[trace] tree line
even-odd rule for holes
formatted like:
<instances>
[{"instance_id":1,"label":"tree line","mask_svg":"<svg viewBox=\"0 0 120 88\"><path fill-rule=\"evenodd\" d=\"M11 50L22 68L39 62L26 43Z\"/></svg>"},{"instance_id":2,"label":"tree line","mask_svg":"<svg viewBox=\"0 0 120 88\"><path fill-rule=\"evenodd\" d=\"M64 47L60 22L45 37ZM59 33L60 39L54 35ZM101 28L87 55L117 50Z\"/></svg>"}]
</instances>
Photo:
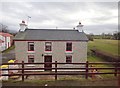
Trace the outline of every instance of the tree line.
<instances>
[{"instance_id":1,"label":"tree line","mask_svg":"<svg viewBox=\"0 0 120 88\"><path fill-rule=\"evenodd\" d=\"M91 33L92 34L87 34L88 39L91 41L93 41L95 39L107 39L120 40L120 32L119 31L112 34L108 33L108 34L103 33L99 35L95 35Z\"/></svg>"},{"instance_id":2,"label":"tree line","mask_svg":"<svg viewBox=\"0 0 120 88\"><path fill-rule=\"evenodd\" d=\"M4 25L5 24L0 23L0 32L9 33L8 26Z\"/></svg>"}]
</instances>

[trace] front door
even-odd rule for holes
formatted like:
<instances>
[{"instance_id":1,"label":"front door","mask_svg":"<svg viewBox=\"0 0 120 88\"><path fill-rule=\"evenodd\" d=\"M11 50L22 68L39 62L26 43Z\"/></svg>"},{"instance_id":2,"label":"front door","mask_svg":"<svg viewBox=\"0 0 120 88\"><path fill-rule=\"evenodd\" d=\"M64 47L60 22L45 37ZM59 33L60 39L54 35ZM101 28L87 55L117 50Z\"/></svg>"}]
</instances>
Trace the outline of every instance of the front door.
<instances>
[{"instance_id":1,"label":"front door","mask_svg":"<svg viewBox=\"0 0 120 88\"><path fill-rule=\"evenodd\" d=\"M44 56L44 62L47 64L44 65L45 71L51 71L52 69L52 56ZM50 63L47 63L48 62Z\"/></svg>"}]
</instances>

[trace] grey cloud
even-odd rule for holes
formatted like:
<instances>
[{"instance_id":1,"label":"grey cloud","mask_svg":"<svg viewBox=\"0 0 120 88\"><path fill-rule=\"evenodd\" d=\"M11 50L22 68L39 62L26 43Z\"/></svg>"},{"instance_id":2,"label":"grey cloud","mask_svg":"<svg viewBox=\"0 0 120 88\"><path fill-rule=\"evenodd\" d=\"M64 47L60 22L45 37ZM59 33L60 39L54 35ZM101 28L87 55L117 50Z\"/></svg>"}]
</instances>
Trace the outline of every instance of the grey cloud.
<instances>
[{"instance_id":1,"label":"grey cloud","mask_svg":"<svg viewBox=\"0 0 120 88\"><path fill-rule=\"evenodd\" d=\"M118 25L112 24L106 24L102 25L88 25L90 26L86 25L84 28L85 32L88 33L98 34L105 33L112 33L116 31L118 31Z\"/></svg>"},{"instance_id":2,"label":"grey cloud","mask_svg":"<svg viewBox=\"0 0 120 88\"><path fill-rule=\"evenodd\" d=\"M95 18L92 18L91 22L99 24L102 23L104 24L105 22L112 19L116 19L117 22L118 16L106 16L108 17L104 16L100 16L102 17L97 18L99 17ZM112 23L112 22L111 21L111 23Z\"/></svg>"},{"instance_id":3,"label":"grey cloud","mask_svg":"<svg viewBox=\"0 0 120 88\"><path fill-rule=\"evenodd\" d=\"M103 2L96 2L95 4L102 8L105 9L117 9L118 7L118 2L105 2L107 3ZM103 7L104 7L105 8L103 8Z\"/></svg>"},{"instance_id":4,"label":"grey cloud","mask_svg":"<svg viewBox=\"0 0 120 88\"><path fill-rule=\"evenodd\" d=\"M91 24L89 27L86 23L85 26L87 32L93 32L91 31L95 30L95 33L100 33L98 32L100 31L95 29L100 29L102 26L102 29L110 30L114 30L116 28L116 24L111 24L114 25L109 27L110 24L105 24L101 26L100 27L99 22L103 22L104 23L105 21L109 21L110 19L117 18L117 14L116 16L113 16L111 10L116 10L117 8L117 2L108 2L94 3L76 2L25 2L21 3L17 2L5 2L3 3L2 4L2 12L4 16L2 17L6 16L6 18L3 18L3 22L9 26L9 28L13 29L14 30L18 30L19 28L19 22L22 20L27 20L27 16L31 16L31 18L29 22L29 26L31 27L40 28L55 28L56 26L61 28L71 28L75 27L78 23L80 17L71 18L67 16L69 15L71 16L74 14L72 13L76 14L79 12L81 13L84 12L88 13L84 15L90 15L88 14L92 11L90 10L94 11L94 15L96 12L96 15L102 14L102 16L95 17L92 15L88 18L84 16L85 20L89 20L92 23L97 23L98 21L98 24L94 25ZM42 24L47 21L50 22L54 21L55 24L54 25L50 25L46 23L47 24L43 25ZM8 21L7 18L12 19ZM88 31L87 29L88 27ZM101 30L100 32L102 32Z\"/></svg>"}]
</instances>

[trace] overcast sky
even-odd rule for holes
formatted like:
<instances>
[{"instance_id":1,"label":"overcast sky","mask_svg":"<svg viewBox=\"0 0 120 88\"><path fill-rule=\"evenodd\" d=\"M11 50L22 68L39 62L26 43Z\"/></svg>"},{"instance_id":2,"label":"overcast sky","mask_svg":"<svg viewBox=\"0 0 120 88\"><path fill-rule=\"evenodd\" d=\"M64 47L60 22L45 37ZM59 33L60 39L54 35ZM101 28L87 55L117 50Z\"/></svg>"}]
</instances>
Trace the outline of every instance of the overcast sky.
<instances>
[{"instance_id":1,"label":"overcast sky","mask_svg":"<svg viewBox=\"0 0 120 88\"><path fill-rule=\"evenodd\" d=\"M118 30L118 3L116 2L76 2L2 2L2 8L0 14L0 22L8 26L10 30L14 30L18 31L19 29L19 23L23 20L27 21L28 16L30 16L31 17L28 22L28 27L31 28L55 28L62 29L66 28L73 29L73 27L77 26L79 21L84 25L83 29L85 33L101 34L102 33L112 33Z\"/></svg>"}]
</instances>

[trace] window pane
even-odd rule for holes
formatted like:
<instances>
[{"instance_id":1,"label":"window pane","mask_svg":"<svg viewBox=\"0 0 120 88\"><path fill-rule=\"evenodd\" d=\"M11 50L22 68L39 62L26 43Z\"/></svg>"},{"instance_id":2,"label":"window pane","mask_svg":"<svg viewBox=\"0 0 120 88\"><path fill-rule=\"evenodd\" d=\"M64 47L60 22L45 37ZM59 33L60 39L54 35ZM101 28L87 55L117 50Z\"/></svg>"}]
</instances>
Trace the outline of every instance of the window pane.
<instances>
[{"instance_id":1,"label":"window pane","mask_svg":"<svg viewBox=\"0 0 120 88\"><path fill-rule=\"evenodd\" d=\"M52 50L51 46L52 48L52 43L50 42L46 42L45 45L45 51L51 51Z\"/></svg>"},{"instance_id":2,"label":"window pane","mask_svg":"<svg viewBox=\"0 0 120 88\"><path fill-rule=\"evenodd\" d=\"M72 51L72 43L66 43L66 51Z\"/></svg>"},{"instance_id":3,"label":"window pane","mask_svg":"<svg viewBox=\"0 0 120 88\"><path fill-rule=\"evenodd\" d=\"M72 56L66 56L66 63L72 63Z\"/></svg>"},{"instance_id":4,"label":"window pane","mask_svg":"<svg viewBox=\"0 0 120 88\"><path fill-rule=\"evenodd\" d=\"M34 63L34 56L33 55L29 55L28 58L28 63Z\"/></svg>"},{"instance_id":5,"label":"window pane","mask_svg":"<svg viewBox=\"0 0 120 88\"><path fill-rule=\"evenodd\" d=\"M28 50L30 51L34 51L34 42L28 42Z\"/></svg>"}]
</instances>

